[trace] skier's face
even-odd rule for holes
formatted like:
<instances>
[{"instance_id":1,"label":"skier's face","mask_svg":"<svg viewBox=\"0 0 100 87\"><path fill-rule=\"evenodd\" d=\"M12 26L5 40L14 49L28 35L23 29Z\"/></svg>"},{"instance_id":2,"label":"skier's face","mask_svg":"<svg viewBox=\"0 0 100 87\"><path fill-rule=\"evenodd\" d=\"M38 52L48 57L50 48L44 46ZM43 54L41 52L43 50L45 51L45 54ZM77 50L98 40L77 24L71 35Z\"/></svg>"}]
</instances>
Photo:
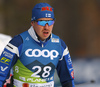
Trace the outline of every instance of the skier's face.
<instances>
[{"instance_id":1,"label":"skier's face","mask_svg":"<svg viewBox=\"0 0 100 87\"><path fill-rule=\"evenodd\" d=\"M54 23L54 22L52 18L40 18L34 22L33 20L31 23L31 24L33 27L35 31L38 35L39 37L42 41L48 38L52 32L53 27Z\"/></svg>"}]
</instances>

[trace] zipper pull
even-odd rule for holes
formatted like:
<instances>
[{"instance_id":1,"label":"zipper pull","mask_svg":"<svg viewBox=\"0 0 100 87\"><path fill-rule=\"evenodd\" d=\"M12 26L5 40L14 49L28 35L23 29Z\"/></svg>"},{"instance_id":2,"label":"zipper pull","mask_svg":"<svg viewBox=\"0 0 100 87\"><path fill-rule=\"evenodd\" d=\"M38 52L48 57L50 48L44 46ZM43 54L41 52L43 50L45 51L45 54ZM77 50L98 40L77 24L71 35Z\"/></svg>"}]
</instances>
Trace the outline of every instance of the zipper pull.
<instances>
[{"instance_id":1,"label":"zipper pull","mask_svg":"<svg viewBox=\"0 0 100 87\"><path fill-rule=\"evenodd\" d=\"M42 46L43 47L44 47L43 43Z\"/></svg>"}]
</instances>

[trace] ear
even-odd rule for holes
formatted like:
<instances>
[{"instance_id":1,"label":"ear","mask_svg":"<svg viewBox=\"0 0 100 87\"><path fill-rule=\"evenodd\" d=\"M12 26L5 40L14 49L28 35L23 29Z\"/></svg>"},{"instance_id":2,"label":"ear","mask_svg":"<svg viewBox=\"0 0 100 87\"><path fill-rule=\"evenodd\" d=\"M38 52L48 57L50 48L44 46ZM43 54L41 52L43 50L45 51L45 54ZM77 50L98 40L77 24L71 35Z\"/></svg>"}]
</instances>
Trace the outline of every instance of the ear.
<instances>
[{"instance_id":1,"label":"ear","mask_svg":"<svg viewBox=\"0 0 100 87\"><path fill-rule=\"evenodd\" d=\"M31 25L34 26L34 21L33 22L32 20Z\"/></svg>"}]
</instances>

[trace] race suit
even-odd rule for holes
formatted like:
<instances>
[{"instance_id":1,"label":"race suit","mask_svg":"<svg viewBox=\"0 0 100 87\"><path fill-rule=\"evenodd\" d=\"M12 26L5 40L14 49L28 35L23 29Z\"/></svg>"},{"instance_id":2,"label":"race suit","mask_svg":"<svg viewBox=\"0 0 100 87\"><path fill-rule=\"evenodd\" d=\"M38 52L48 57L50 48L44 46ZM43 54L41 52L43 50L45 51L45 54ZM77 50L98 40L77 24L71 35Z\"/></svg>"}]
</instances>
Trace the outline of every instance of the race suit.
<instances>
[{"instance_id":1,"label":"race suit","mask_svg":"<svg viewBox=\"0 0 100 87\"><path fill-rule=\"evenodd\" d=\"M39 40L36 33L35 32L32 26L30 29L14 37L7 45L2 53L1 57L0 58L0 87L2 87L3 84L11 68L13 67L14 83L14 87L54 87L54 73L56 68L57 70L58 76L59 76L62 87L75 87L74 84L74 74L71 58L69 53L68 48L65 44L63 40L62 40L57 36L53 34L51 34L49 38L44 41Z\"/></svg>"}]
</instances>

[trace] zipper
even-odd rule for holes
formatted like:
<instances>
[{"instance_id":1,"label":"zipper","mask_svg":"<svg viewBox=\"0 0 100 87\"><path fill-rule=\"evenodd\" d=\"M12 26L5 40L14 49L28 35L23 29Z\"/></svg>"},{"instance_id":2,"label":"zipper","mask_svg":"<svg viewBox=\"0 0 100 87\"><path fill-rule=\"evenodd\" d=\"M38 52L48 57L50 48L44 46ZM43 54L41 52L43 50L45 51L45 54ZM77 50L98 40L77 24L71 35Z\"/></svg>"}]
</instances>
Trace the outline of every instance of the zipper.
<instances>
[{"instance_id":1,"label":"zipper","mask_svg":"<svg viewBox=\"0 0 100 87\"><path fill-rule=\"evenodd\" d=\"M43 43L42 46L43 47L44 47Z\"/></svg>"}]
</instances>

